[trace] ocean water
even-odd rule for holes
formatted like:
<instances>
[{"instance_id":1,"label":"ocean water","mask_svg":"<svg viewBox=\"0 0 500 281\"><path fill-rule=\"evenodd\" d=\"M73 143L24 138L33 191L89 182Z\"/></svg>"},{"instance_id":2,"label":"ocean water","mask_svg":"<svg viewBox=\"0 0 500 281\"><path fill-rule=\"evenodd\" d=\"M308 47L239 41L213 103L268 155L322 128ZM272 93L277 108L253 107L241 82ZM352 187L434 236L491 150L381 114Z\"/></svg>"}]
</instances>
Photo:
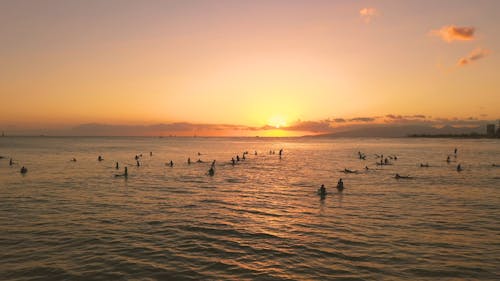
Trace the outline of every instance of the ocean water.
<instances>
[{"instance_id":1,"label":"ocean water","mask_svg":"<svg viewBox=\"0 0 500 281\"><path fill-rule=\"evenodd\" d=\"M500 162L500 140L412 139L213 138L100 138L0 137L0 155L13 158L15 165L9 166L9 158L0 159L0 280L334 280L496 280L500 279L500 168L491 165ZM390 165L378 166L375 154L399 157ZM230 158L249 151L245 160L231 166ZM329 194L322 200L315 191L324 183ZM334 188L339 178L344 180L345 190L340 193ZM212 160L216 160L214 177L206 176ZM128 165L129 178L113 176L123 172L124 165ZM396 173L410 175L412 179L394 179ZM141 167L137 167L133 156L140 154ZM200 158L204 163L186 164L188 156L194 162ZM18 173L22 165L29 169L25 176ZM358 150L368 155L366 160L358 159ZM347 174L341 172L346 168L359 171ZM464 168L462 172L455 171L458 163ZM421 168L420 163L428 163L431 167ZM455 146L458 150L457 158L452 154ZM116 160L120 165L119 171L114 168ZM282 147L283 155L280 160L278 152ZM165 166L171 159L174 167ZM450 154L452 163L445 161ZM102 154L103 161L96 160Z\"/></svg>"}]
</instances>

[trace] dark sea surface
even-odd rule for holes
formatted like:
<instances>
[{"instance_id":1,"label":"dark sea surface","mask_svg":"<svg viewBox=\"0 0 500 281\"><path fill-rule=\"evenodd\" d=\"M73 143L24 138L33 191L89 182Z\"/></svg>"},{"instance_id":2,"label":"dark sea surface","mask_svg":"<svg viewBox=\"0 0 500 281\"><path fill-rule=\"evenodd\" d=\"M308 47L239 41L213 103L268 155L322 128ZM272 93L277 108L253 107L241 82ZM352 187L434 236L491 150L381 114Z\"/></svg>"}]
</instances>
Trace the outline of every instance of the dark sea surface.
<instances>
[{"instance_id":1,"label":"dark sea surface","mask_svg":"<svg viewBox=\"0 0 500 281\"><path fill-rule=\"evenodd\" d=\"M500 280L500 168L491 164L500 164L500 140L419 139L415 138L388 139L242 138L101 138L2 137L0 143L0 180L0 280L430 280ZM388 159L392 165L378 166L375 154L398 159ZM316 194L320 184L325 184L328 194L323 200ZM232 166L230 159L247 151L246 159ZM345 189L340 194L335 187L339 177L344 180ZM207 171L215 158L215 176L208 176ZM123 172L124 165L128 165L128 178L114 176ZM411 179L394 179L396 173L410 175ZM137 167L134 156L140 154L141 167ZM367 155L366 160L359 159L358 150ZM29 169L25 175L20 174L21 165ZM343 173L345 167L359 173ZM456 172L456 166L460 163L464 171ZM428 163L431 167L420 167L420 163ZM280 160L278 152L282 147L283 155ZM173 168L164 164L174 161ZM118 160L121 169L114 169ZM188 156L194 162L187 165ZM99 154L105 159L97 162ZM10 156L15 164L9 166ZM445 161L450 154L451 164ZM199 158L205 163L195 163Z\"/></svg>"}]
</instances>

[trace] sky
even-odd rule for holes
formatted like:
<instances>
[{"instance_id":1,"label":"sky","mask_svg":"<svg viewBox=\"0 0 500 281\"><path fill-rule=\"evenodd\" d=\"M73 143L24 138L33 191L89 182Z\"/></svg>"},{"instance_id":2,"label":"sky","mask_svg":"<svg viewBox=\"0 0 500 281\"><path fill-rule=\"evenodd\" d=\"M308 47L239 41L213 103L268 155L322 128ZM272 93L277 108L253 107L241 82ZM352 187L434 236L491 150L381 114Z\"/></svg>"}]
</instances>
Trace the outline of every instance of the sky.
<instances>
[{"instance_id":1,"label":"sky","mask_svg":"<svg viewBox=\"0 0 500 281\"><path fill-rule=\"evenodd\" d=\"M340 126L362 123L387 124L411 122L430 124L481 122L500 118L500 67L499 51L500 1L463 1L457 0L425 1L274 1L270 0L166 1L72 1L56 0L32 1L0 0L0 131L13 131L74 128L83 124L104 124L118 126L148 126L158 124L189 124L187 134L245 135L244 131L282 135L325 132ZM172 126L174 134L180 126Z\"/></svg>"}]
</instances>

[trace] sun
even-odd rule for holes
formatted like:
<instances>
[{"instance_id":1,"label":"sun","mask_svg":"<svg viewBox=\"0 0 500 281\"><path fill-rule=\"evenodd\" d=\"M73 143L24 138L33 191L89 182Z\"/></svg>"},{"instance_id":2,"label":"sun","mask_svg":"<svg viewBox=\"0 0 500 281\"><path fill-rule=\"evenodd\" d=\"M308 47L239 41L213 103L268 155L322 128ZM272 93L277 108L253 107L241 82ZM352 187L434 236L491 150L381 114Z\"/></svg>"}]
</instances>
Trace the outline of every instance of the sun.
<instances>
[{"instance_id":1,"label":"sun","mask_svg":"<svg viewBox=\"0 0 500 281\"><path fill-rule=\"evenodd\" d=\"M285 118L283 116L279 115L275 115L269 119L268 124L270 126L274 127L278 129L282 127L286 127L287 123Z\"/></svg>"}]
</instances>

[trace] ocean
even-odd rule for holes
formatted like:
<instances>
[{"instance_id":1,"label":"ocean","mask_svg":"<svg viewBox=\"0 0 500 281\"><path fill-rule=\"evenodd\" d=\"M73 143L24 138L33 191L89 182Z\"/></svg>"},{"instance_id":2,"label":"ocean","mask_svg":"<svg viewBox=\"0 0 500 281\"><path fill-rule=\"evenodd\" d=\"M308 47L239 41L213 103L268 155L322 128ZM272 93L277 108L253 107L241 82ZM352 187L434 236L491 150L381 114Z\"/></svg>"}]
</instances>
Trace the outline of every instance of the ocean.
<instances>
[{"instance_id":1,"label":"ocean","mask_svg":"<svg viewBox=\"0 0 500 281\"><path fill-rule=\"evenodd\" d=\"M500 280L500 167L500 143L499 139L430 139L408 138L380 139L260 138L100 137L1 137L0 143L0 189L0 280L430 280ZM246 152L246 159L231 165L231 158ZM328 192L323 199L316 193L322 183ZM382 153L391 165L376 165ZM341 177L345 183L341 193L335 187ZM215 159L215 175L206 174ZM114 177L122 172L127 165L128 177ZM395 173L412 178L396 180ZM29 170L23 176L19 171L23 165ZM139 168L134 157L142 155ZM358 151L367 156L365 161L358 157ZM463 169L460 173L456 169L458 163ZM104 161L96 161L100 154ZM427 162L430 167L419 167ZM356 173L345 173L346 168Z\"/></svg>"}]
</instances>

